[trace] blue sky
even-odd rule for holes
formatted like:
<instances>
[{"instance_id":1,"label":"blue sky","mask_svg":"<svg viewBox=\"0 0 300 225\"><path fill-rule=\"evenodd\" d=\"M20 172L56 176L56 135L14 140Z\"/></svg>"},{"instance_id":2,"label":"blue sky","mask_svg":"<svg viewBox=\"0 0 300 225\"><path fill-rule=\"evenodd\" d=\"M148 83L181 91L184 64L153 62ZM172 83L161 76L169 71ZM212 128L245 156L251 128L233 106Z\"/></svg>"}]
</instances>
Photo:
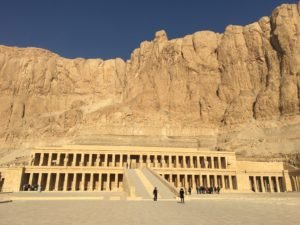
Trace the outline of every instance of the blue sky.
<instances>
[{"instance_id":1,"label":"blue sky","mask_svg":"<svg viewBox=\"0 0 300 225\"><path fill-rule=\"evenodd\" d=\"M101 58L106 59L120 57L128 60L132 51L139 46L140 42L144 40L152 40L155 32L161 29L165 29L170 39L180 37L202 30L211 30L217 32L223 32L226 26L230 24L243 25L256 21L263 16L270 15L274 8L284 3L297 3L297 0L219 0L212 1L198 0L127 0L72 0L1 0L0 9L0 45L24 47L33 46L47 49L67 58L81 57L86 58Z\"/></svg>"}]
</instances>

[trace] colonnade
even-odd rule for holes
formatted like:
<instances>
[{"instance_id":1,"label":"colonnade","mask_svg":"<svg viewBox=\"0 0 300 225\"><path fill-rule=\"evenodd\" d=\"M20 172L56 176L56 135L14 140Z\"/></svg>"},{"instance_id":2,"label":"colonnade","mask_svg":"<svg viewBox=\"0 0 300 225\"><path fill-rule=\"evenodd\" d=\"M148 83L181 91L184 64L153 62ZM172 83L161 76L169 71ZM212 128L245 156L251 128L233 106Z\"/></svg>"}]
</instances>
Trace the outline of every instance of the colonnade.
<instances>
[{"instance_id":1,"label":"colonnade","mask_svg":"<svg viewBox=\"0 0 300 225\"><path fill-rule=\"evenodd\" d=\"M161 174L161 177L162 176L173 185L178 188L183 187L187 188L191 187L193 189L191 190L196 190L196 187L219 187L223 189L230 190L237 190L238 188L237 183L237 179L235 175L227 175L205 174L197 174L181 173L171 174L167 173L165 174Z\"/></svg>"},{"instance_id":2,"label":"colonnade","mask_svg":"<svg viewBox=\"0 0 300 225\"><path fill-rule=\"evenodd\" d=\"M201 156L197 155L171 154L166 155L162 154L122 154L104 153L100 154L92 153L88 154L84 153L33 153L30 165L33 166L71 166L75 167L78 166L85 167L83 166L99 167L117 167L140 168L145 167L143 166L158 168L194 168L217 169L227 169L227 161L226 157L218 156Z\"/></svg>"},{"instance_id":3,"label":"colonnade","mask_svg":"<svg viewBox=\"0 0 300 225\"><path fill-rule=\"evenodd\" d=\"M118 190L122 189L123 181L123 173L56 173L52 172L46 173L37 173L33 172L31 173L24 173L23 184L29 184L34 186L41 185L41 190L48 191L105 191ZM159 174L166 180L176 187L184 187L186 188L190 187L195 190L196 188L201 186L206 187L219 187L228 190L237 190L237 183L236 176L224 175L217 175L176 173L172 174L167 173L165 174Z\"/></svg>"},{"instance_id":4,"label":"colonnade","mask_svg":"<svg viewBox=\"0 0 300 225\"><path fill-rule=\"evenodd\" d=\"M29 184L32 186L40 185L42 191L105 191L122 190L123 184L123 174L121 173L68 173L56 173L52 172L46 173L41 172L39 173L31 172L33 173L25 173L23 179L23 188L25 187L24 185Z\"/></svg>"},{"instance_id":5,"label":"colonnade","mask_svg":"<svg viewBox=\"0 0 300 225\"><path fill-rule=\"evenodd\" d=\"M252 187L250 187L253 192L284 192L283 177L275 176L249 176L250 186Z\"/></svg>"},{"instance_id":6,"label":"colonnade","mask_svg":"<svg viewBox=\"0 0 300 225\"><path fill-rule=\"evenodd\" d=\"M300 190L300 176L290 176L292 188L292 191L296 191L299 192Z\"/></svg>"}]
</instances>

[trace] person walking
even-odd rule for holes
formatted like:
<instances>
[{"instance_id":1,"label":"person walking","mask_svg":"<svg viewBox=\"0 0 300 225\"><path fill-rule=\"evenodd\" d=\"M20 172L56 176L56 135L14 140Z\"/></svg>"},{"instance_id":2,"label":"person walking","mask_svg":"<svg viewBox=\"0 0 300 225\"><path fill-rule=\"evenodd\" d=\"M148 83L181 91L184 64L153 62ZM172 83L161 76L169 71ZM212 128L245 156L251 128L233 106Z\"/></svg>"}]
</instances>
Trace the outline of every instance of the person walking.
<instances>
[{"instance_id":1,"label":"person walking","mask_svg":"<svg viewBox=\"0 0 300 225\"><path fill-rule=\"evenodd\" d=\"M158 193L157 187L155 187L153 191L154 201L157 201L157 197Z\"/></svg>"},{"instance_id":2,"label":"person walking","mask_svg":"<svg viewBox=\"0 0 300 225\"><path fill-rule=\"evenodd\" d=\"M179 192L180 198L181 199L181 203L184 203L184 191L182 187Z\"/></svg>"},{"instance_id":3,"label":"person walking","mask_svg":"<svg viewBox=\"0 0 300 225\"><path fill-rule=\"evenodd\" d=\"M191 187L189 187L188 190L189 195L191 195Z\"/></svg>"}]
</instances>

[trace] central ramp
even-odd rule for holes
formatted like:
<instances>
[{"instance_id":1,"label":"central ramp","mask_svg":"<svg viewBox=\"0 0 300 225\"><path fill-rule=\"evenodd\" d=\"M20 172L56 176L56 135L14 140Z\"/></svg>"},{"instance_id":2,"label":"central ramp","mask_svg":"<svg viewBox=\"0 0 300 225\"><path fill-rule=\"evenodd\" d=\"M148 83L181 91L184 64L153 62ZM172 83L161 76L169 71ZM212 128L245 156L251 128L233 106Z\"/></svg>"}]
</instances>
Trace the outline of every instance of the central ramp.
<instances>
[{"instance_id":1,"label":"central ramp","mask_svg":"<svg viewBox=\"0 0 300 225\"><path fill-rule=\"evenodd\" d=\"M155 172L150 170L150 169L145 168L141 170L144 175L152 185L152 191L156 186L158 190L158 197L164 199L174 199L175 197L174 193L170 190L170 189L163 181L164 178L158 175L154 175L155 173Z\"/></svg>"},{"instance_id":2,"label":"central ramp","mask_svg":"<svg viewBox=\"0 0 300 225\"><path fill-rule=\"evenodd\" d=\"M174 199L175 195L165 182L162 177L156 174L148 168L143 168L145 169L126 169L126 171L129 181L130 186L134 188L135 192L135 196L142 199L153 199L153 190L156 186L158 190L158 199Z\"/></svg>"}]
</instances>

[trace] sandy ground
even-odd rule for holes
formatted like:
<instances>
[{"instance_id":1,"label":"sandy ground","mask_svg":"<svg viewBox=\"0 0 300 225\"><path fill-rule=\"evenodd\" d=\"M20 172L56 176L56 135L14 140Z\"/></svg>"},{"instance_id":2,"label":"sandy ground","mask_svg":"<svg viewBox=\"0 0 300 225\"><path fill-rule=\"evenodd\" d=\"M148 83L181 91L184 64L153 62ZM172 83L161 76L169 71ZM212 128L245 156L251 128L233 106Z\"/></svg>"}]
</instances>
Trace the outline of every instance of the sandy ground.
<instances>
[{"instance_id":1,"label":"sandy ground","mask_svg":"<svg viewBox=\"0 0 300 225\"><path fill-rule=\"evenodd\" d=\"M54 193L43 193L40 196L48 197L53 200L36 200L35 193L23 193L11 195L20 199L9 203L4 203L0 204L0 225L40 225L44 224L55 225L83 224L88 225L100 224L119 225L165 225L169 224L176 225L207 225L212 224L225 225L259 225L276 224L281 225L298 224L300 220L300 193L283 194L229 194L192 196L191 200L183 204L174 199L156 202L150 201L127 201L122 198L118 198L116 193L113 197L107 193L101 194L104 198L97 199L100 194L93 193L89 194L81 193L61 193L58 195ZM22 197L30 197L34 200L22 200ZM68 197L76 197L73 199L68 199Z\"/></svg>"}]
</instances>

